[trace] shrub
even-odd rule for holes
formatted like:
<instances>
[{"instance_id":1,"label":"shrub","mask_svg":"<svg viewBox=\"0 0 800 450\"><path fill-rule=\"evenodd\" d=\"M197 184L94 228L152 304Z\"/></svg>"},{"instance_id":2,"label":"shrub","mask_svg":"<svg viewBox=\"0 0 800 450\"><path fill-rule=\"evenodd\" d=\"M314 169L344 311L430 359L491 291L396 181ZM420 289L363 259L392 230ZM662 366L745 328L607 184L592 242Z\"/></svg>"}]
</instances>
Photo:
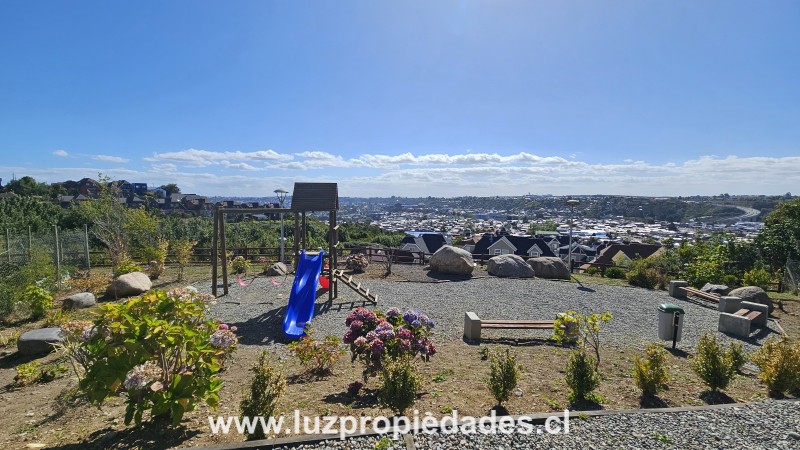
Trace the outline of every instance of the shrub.
<instances>
[{"instance_id":1,"label":"shrub","mask_svg":"<svg viewBox=\"0 0 800 450\"><path fill-rule=\"evenodd\" d=\"M667 370L667 353L662 346L656 343L650 343L645 350L643 359L637 356L634 361L633 377L636 384L642 391L642 395L649 396L655 395L658 391L663 389L669 381L669 376Z\"/></svg>"},{"instance_id":2,"label":"shrub","mask_svg":"<svg viewBox=\"0 0 800 450\"><path fill-rule=\"evenodd\" d=\"M46 312L45 317L44 323L45 327L59 327L66 323L70 321L72 317L73 312L69 310L59 309L51 309Z\"/></svg>"},{"instance_id":3,"label":"shrub","mask_svg":"<svg viewBox=\"0 0 800 450\"><path fill-rule=\"evenodd\" d=\"M229 266L234 273L238 274L245 273L250 269L251 263L242 256L237 256L229 262Z\"/></svg>"},{"instance_id":4,"label":"shrub","mask_svg":"<svg viewBox=\"0 0 800 450\"><path fill-rule=\"evenodd\" d=\"M92 273L88 272L78 272L74 273L72 278L67 283L69 286L82 292L89 292L97 296L99 296L105 293L111 281L109 276L96 273Z\"/></svg>"},{"instance_id":5,"label":"shrub","mask_svg":"<svg viewBox=\"0 0 800 450\"><path fill-rule=\"evenodd\" d=\"M175 258L179 265L178 281L183 281L184 270L191 260L192 250L196 244L196 242L185 240L179 240L171 244L175 253Z\"/></svg>"},{"instance_id":6,"label":"shrub","mask_svg":"<svg viewBox=\"0 0 800 450\"><path fill-rule=\"evenodd\" d=\"M47 289L34 285L30 285L25 288L21 298L23 303L29 310L32 318L37 319L43 317L47 311L53 307L53 297Z\"/></svg>"},{"instance_id":7,"label":"shrub","mask_svg":"<svg viewBox=\"0 0 800 450\"><path fill-rule=\"evenodd\" d=\"M285 391L286 387L286 382L280 371L271 365L268 357L268 353L265 349L261 354L257 363L251 370L254 374L249 391L245 391L245 396L240 404L240 409L243 416L253 418L261 415L266 421L274 415L278 401ZM265 439L263 427L257 426L253 434L248 434L248 439Z\"/></svg>"},{"instance_id":8,"label":"shrub","mask_svg":"<svg viewBox=\"0 0 800 450\"><path fill-rule=\"evenodd\" d=\"M507 348L504 352L498 352L492 355L490 361L490 376L487 381L487 385L495 398L499 405L508 400L512 392L516 388L519 377L519 371L515 355L511 353Z\"/></svg>"},{"instance_id":9,"label":"shrub","mask_svg":"<svg viewBox=\"0 0 800 450\"><path fill-rule=\"evenodd\" d=\"M570 344L580 340L580 345L585 349L591 350L595 356L595 370L599 367L600 359L600 341L599 336L601 329L601 324L608 322L614 318L610 312L605 312L601 314L597 313L587 316L578 313L574 311L569 311L559 314L554 324L554 333L553 337L557 342L562 344L566 343Z\"/></svg>"},{"instance_id":10,"label":"shrub","mask_svg":"<svg viewBox=\"0 0 800 450\"><path fill-rule=\"evenodd\" d=\"M752 356L752 360L761 370L759 377L767 387L770 396L780 397L787 393L800 394L800 345L797 341L784 336L780 340L770 339Z\"/></svg>"},{"instance_id":11,"label":"shrub","mask_svg":"<svg viewBox=\"0 0 800 450\"><path fill-rule=\"evenodd\" d=\"M600 378L596 369L596 365L591 356L582 349L571 352L566 368L566 382L571 391L568 398L571 402L575 403L587 400L595 400L596 398L592 393L599 385Z\"/></svg>"},{"instance_id":12,"label":"shrub","mask_svg":"<svg viewBox=\"0 0 800 450\"><path fill-rule=\"evenodd\" d=\"M200 400L214 408L218 402L221 382L217 376L223 358L235 349L237 338L227 326L206 318L208 296L179 289L168 292L154 290L119 304L100 305L99 316L90 327L82 333L83 347L87 354L87 373L80 386L92 403L100 405L107 397L125 394L127 403L125 423L141 423L144 412L149 410L153 417L163 415L171 417L173 425L178 424L185 412L193 410Z\"/></svg>"},{"instance_id":13,"label":"shrub","mask_svg":"<svg viewBox=\"0 0 800 450\"><path fill-rule=\"evenodd\" d=\"M430 330L435 327L435 322L419 311L409 310L402 314L398 308L392 307L385 314L380 311L373 311L359 307L348 315L345 322L349 329L344 335L343 342L350 345L352 360L360 359L364 363L365 367L363 374L365 380L380 369L382 362L385 358L392 359L403 357L413 358L419 354L425 362L436 353L436 347L429 338Z\"/></svg>"},{"instance_id":14,"label":"shrub","mask_svg":"<svg viewBox=\"0 0 800 450\"><path fill-rule=\"evenodd\" d=\"M347 270L351 270L355 273L363 273L369 265L369 260L366 255L359 253L353 253L355 254L348 255L345 261Z\"/></svg>"},{"instance_id":15,"label":"shrub","mask_svg":"<svg viewBox=\"0 0 800 450\"><path fill-rule=\"evenodd\" d=\"M650 266L647 260L639 258L631 262L630 268L626 276L628 281L631 285L648 289L654 289L659 283L659 272L654 268Z\"/></svg>"},{"instance_id":16,"label":"shrub","mask_svg":"<svg viewBox=\"0 0 800 450\"><path fill-rule=\"evenodd\" d=\"M322 341L314 340L312 327L306 325L305 334L299 341L292 342L288 347L291 352L300 360L302 365L306 366L310 372L319 375L329 373L332 365L343 355L344 351L341 345L343 341L335 336L325 336Z\"/></svg>"},{"instance_id":17,"label":"shrub","mask_svg":"<svg viewBox=\"0 0 800 450\"><path fill-rule=\"evenodd\" d=\"M17 386L26 386L37 382L40 376L40 363L37 361L31 361L31 362L18 365L16 369L17 372L14 378L14 384Z\"/></svg>"},{"instance_id":18,"label":"shrub","mask_svg":"<svg viewBox=\"0 0 800 450\"><path fill-rule=\"evenodd\" d=\"M271 263L263 256L261 256L257 258L257 262L261 268L260 273L267 273L271 266Z\"/></svg>"},{"instance_id":19,"label":"shrub","mask_svg":"<svg viewBox=\"0 0 800 450\"><path fill-rule=\"evenodd\" d=\"M381 404L389 408L394 412L402 415L410 407L414 404L418 392L421 385L420 377L412 359L408 357L403 357L395 359L391 359L385 363L381 369L381 384L378 394L378 399Z\"/></svg>"},{"instance_id":20,"label":"shrub","mask_svg":"<svg viewBox=\"0 0 800 450\"><path fill-rule=\"evenodd\" d=\"M126 258L121 261L114 271L114 277L118 277L125 274L129 273L138 272L142 270L141 266L137 263L131 260Z\"/></svg>"},{"instance_id":21,"label":"shrub","mask_svg":"<svg viewBox=\"0 0 800 450\"><path fill-rule=\"evenodd\" d=\"M617 267L609 267L605 269L604 275L606 278L617 279L624 279L625 277L625 271Z\"/></svg>"},{"instance_id":22,"label":"shrub","mask_svg":"<svg viewBox=\"0 0 800 450\"><path fill-rule=\"evenodd\" d=\"M748 358L747 354L744 351L742 342L732 342L729 347L726 353L726 356L729 360L731 364L732 370L737 373L740 372L745 363L747 362Z\"/></svg>"},{"instance_id":23,"label":"shrub","mask_svg":"<svg viewBox=\"0 0 800 450\"><path fill-rule=\"evenodd\" d=\"M748 286L757 286L761 288L766 291L768 288L771 281L771 277L768 271L763 268L755 268L744 273L743 278L743 285Z\"/></svg>"},{"instance_id":24,"label":"shrub","mask_svg":"<svg viewBox=\"0 0 800 450\"><path fill-rule=\"evenodd\" d=\"M165 264L156 260L151 260L148 264L147 269L146 267L145 272L152 281L158 279L165 269Z\"/></svg>"},{"instance_id":25,"label":"shrub","mask_svg":"<svg viewBox=\"0 0 800 450\"><path fill-rule=\"evenodd\" d=\"M690 363L693 370L712 391L716 391L727 387L735 374L730 350L726 353L716 339L715 335L707 333L701 337L698 343L696 351L697 353Z\"/></svg>"},{"instance_id":26,"label":"shrub","mask_svg":"<svg viewBox=\"0 0 800 450\"><path fill-rule=\"evenodd\" d=\"M600 268L599 270L598 267L592 266L586 270L586 274L591 275L589 276L594 276L600 272Z\"/></svg>"}]
</instances>

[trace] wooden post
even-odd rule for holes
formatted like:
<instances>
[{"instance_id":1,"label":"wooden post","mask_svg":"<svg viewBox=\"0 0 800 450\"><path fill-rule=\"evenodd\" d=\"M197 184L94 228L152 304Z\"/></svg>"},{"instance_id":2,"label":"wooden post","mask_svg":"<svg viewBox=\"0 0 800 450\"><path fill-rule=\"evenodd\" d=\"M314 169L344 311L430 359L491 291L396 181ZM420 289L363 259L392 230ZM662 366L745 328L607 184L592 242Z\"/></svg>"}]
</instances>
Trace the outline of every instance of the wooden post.
<instances>
[{"instance_id":1,"label":"wooden post","mask_svg":"<svg viewBox=\"0 0 800 450\"><path fill-rule=\"evenodd\" d=\"M84 245L84 249L86 261L86 266L88 272L89 270L90 273L91 268L90 253L88 233L88 224L85 224Z\"/></svg>"},{"instance_id":2,"label":"wooden post","mask_svg":"<svg viewBox=\"0 0 800 450\"><path fill-rule=\"evenodd\" d=\"M218 263L218 222L219 208L215 205L213 216L213 226L211 264L212 262L212 295L217 298L217 289L218 275L217 271Z\"/></svg>"},{"instance_id":3,"label":"wooden post","mask_svg":"<svg viewBox=\"0 0 800 450\"><path fill-rule=\"evenodd\" d=\"M294 263L293 263L295 271L296 271L298 263L298 259L300 242L300 234L299 215L296 211L294 214L294 235L293 239Z\"/></svg>"},{"instance_id":4,"label":"wooden post","mask_svg":"<svg viewBox=\"0 0 800 450\"><path fill-rule=\"evenodd\" d=\"M60 277L61 261L59 247L58 226L54 225L55 248L56 270L57 270L56 275L56 280L57 286L60 286Z\"/></svg>"},{"instance_id":5,"label":"wooden post","mask_svg":"<svg viewBox=\"0 0 800 450\"><path fill-rule=\"evenodd\" d=\"M10 264L11 261L10 242L10 233L8 228L6 228L6 247L7 259Z\"/></svg>"},{"instance_id":6,"label":"wooden post","mask_svg":"<svg viewBox=\"0 0 800 450\"><path fill-rule=\"evenodd\" d=\"M223 262L221 263L222 269L223 292L224 296L228 294L228 280L227 253L225 233L225 213L223 209L219 215L219 223L220 245L220 251L223 258Z\"/></svg>"}]
</instances>

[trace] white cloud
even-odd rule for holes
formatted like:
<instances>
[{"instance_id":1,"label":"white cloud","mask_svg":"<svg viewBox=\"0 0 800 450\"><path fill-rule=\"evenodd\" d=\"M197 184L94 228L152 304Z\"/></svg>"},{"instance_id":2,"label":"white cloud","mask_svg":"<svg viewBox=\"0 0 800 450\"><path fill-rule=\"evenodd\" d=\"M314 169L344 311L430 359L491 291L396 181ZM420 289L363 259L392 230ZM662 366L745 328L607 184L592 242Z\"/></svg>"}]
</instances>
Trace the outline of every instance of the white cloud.
<instances>
[{"instance_id":1,"label":"white cloud","mask_svg":"<svg viewBox=\"0 0 800 450\"><path fill-rule=\"evenodd\" d=\"M291 155L280 154L272 150L256 151L252 152L232 151L213 151L194 149L190 148L185 150L175 152L155 153L151 158L144 158L148 161L169 161L183 163L193 167L205 167L225 161L234 161L251 162L256 161L263 162L286 161L293 159Z\"/></svg>"},{"instance_id":2,"label":"white cloud","mask_svg":"<svg viewBox=\"0 0 800 450\"><path fill-rule=\"evenodd\" d=\"M59 157L67 157L69 156L68 152L62 149L60 149L53 151L52 154Z\"/></svg>"},{"instance_id":3,"label":"white cloud","mask_svg":"<svg viewBox=\"0 0 800 450\"><path fill-rule=\"evenodd\" d=\"M130 162L130 159L128 159L116 156L104 155L96 155L91 158L94 160L106 162L119 163L126 163Z\"/></svg>"}]
</instances>

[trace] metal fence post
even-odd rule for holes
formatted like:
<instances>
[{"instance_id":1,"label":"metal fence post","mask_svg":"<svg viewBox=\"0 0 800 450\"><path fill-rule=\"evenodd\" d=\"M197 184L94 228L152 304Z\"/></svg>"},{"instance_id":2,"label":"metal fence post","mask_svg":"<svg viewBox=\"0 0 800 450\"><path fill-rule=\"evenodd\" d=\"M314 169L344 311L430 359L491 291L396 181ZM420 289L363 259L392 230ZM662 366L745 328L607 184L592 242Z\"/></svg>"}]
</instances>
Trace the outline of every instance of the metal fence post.
<instances>
[{"instance_id":1,"label":"metal fence post","mask_svg":"<svg viewBox=\"0 0 800 450\"><path fill-rule=\"evenodd\" d=\"M54 250L56 263L56 280L57 286L60 286L60 271L61 267L60 262L59 242L58 233L58 226L54 224L54 230L55 246Z\"/></svg>"},{"instance_id":2,"label":"metal fence post","mask_svg":"<svg viewBox=\"0 0 800 450\"><path fill-rule=\"evenodd\" d=\"M10 242L10 233L8 228L6 228L6 249L7 257L9 264L11 261Z\"/></svg>"},{"instance_id":3,"label":"metal fence post","mask_svg":"<svg viewBox=\"0 0 800 450\"><path fill-rule=\"evenodd\" d=\"M29 264L32 260L32 235L31 228L29 225L28 230L28 250L27 254L28 258L28 262Z\"/></svg>"},{"instance_id":4,"label":"metal fence post","mask_svg":"<svg viewBox=\"0 0 800 450\"><path fill-rule=\"evenodd\" d=\"M89 240L88 235L88 224L85 224L84 243L84 249L86 262L86 266L87 272L90 272L91 268L90 257Z\"/></svg>"}]
</instances>

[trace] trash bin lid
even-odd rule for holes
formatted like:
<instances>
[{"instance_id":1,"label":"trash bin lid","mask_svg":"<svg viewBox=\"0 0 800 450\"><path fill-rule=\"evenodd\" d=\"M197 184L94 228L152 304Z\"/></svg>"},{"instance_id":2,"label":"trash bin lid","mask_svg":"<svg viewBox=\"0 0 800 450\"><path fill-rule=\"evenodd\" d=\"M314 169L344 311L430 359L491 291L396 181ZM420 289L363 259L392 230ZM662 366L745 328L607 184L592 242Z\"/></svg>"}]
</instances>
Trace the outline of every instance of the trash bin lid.
<instances>
[{"instance_id":1,"label":"trash bin lid","mask_svg":"<svg viewBox=\"0 0 800 450\"><path fill-rule=\"evenodd\" d=\"M662 312L666 312L676 314L685 314L685 312L682 308L677 305L669 303L664 303L666 304L660 304L658 308L658 310Z\"/></svg>"}]
</instances>

